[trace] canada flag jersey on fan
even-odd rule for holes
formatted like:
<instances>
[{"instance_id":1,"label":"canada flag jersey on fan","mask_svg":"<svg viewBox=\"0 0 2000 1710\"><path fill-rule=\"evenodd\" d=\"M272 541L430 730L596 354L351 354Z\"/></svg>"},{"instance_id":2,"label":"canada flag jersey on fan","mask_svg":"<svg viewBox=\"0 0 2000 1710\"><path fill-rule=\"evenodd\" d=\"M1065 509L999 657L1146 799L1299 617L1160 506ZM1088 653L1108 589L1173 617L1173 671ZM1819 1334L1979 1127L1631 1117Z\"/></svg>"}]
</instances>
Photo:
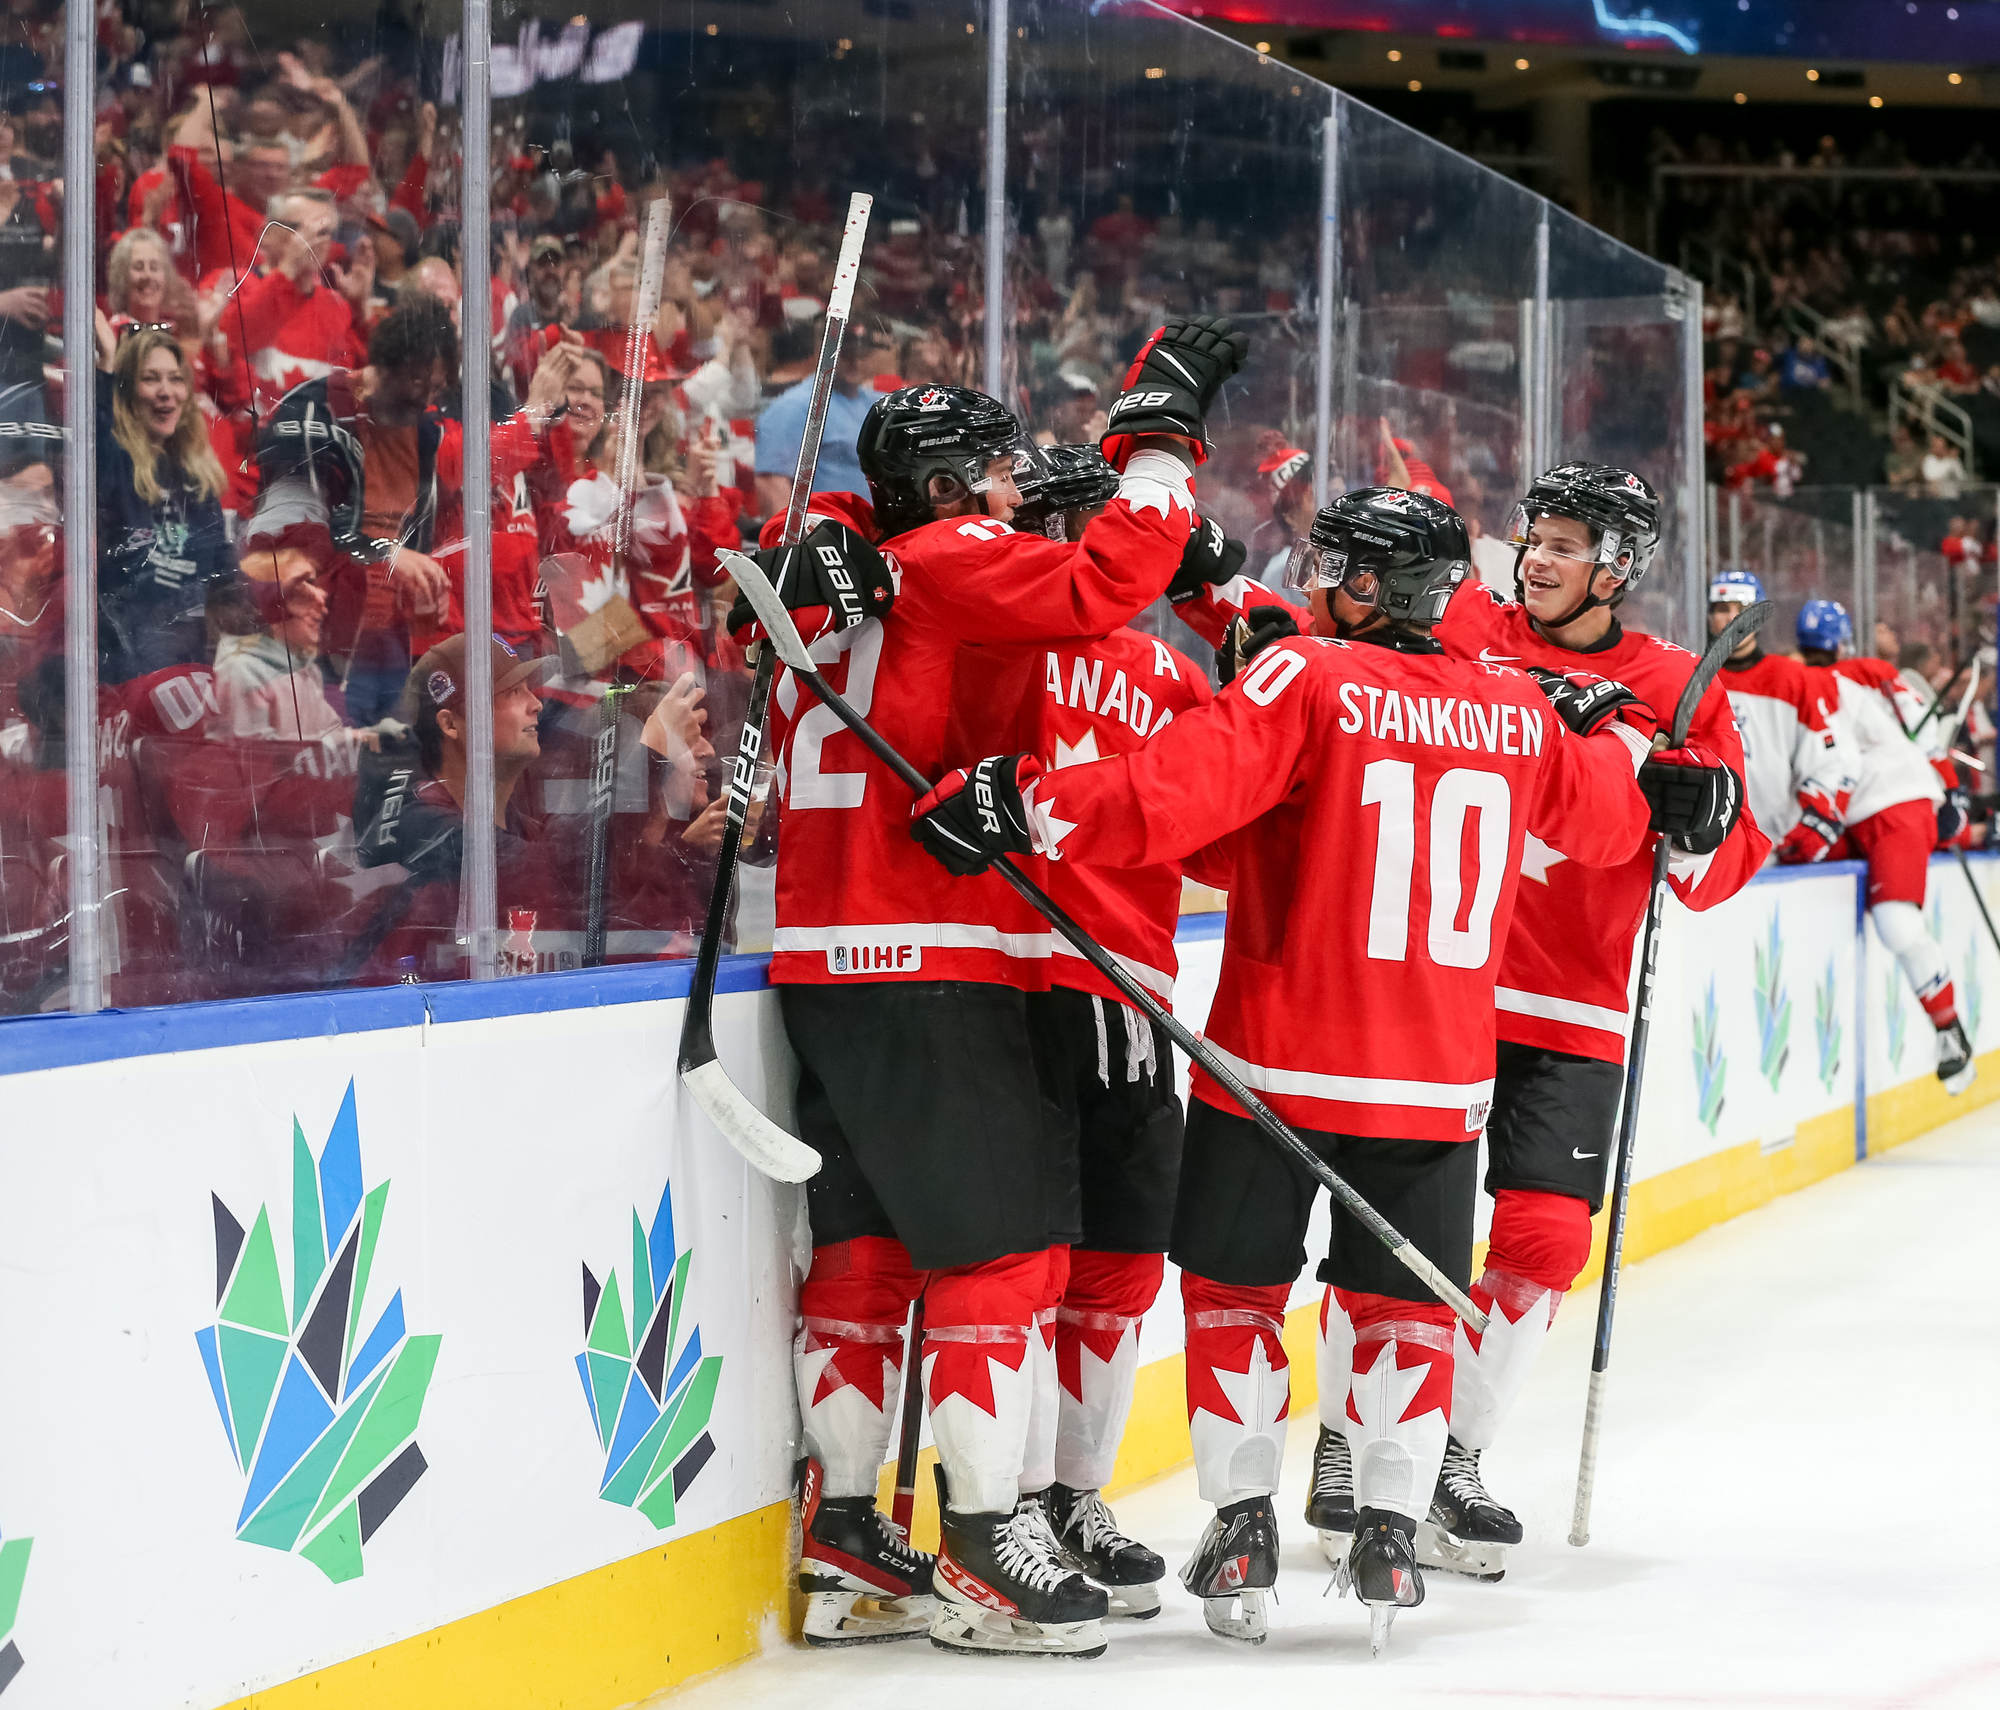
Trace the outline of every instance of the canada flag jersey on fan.
<instances>
[{"instance_id":1,"label":"canada flag jersey on fan","mask_svg":"<svg viewBox=\"0 0 2000 1710\"><path fill-rule=\"evenodd\" d=\"M1544 835L1524 839L1520 892L1494 992L1498 1039L1611 1062L1623 1061L1633 954L1651 883L1653 848L1650 837L1628 860L1610 867L1585 866ZM1585 654L1558 647L1541 638L1522 607L1469 580L1456 593L1436 634L1449 653L1470 661L1591 673L1621 682L1638 694L1662 721L1669 720L1698 661L1692 653L1654 637L1623 631L1611 646ZM1769 840L1746 811L1718 850L1709 857L1674 855L1669 880L1682 903L1697 911L1715 906L1738 891L1769 855ZM1729 700L1713 685L1698 706L1689 741L1742 774L1746 763ZM1216 629L1243 605L1276 601L1269 591L1231 584L1185 609L1201 627Z\"/></svg>"},{"instance_id":2,"label":"canada flag jersey on fan","mask_svg":"<svg viewBox=\"0 0 2000 1710\"><path fill-rule=\"evenodd\" d=\"M1143 453L1131 459L1117 495L1076 543L1057 543L981 516L936 521L883 544L898 587L893 611L814 645L813 654L835 689L928 778L998 750L1020 729L1021 701L989 701L982 692L1000 661L1033 682L1048 648L1107 635L1157 598L1178 568L1194 519L1184 472L1171 458ZM954 880L910 836L911 791L787 671L774 689L773 737L781 820L771 978L778 983L833 983L845 980L967 980L1041 990L1049 983L1050 929L994 874Z\"/></svg>"},{"instance_id":3,"label":"canada flag jersey on fan","mask_svg":"<svg viewBox=\"0 0 2000 1710\"><path fill-rule=\"evenodd\" d=\"M1511 666L1299 637L1270 646L1206 708L1183 716L1137 753L1037 779L1027 799L1040 846L1055 857L1125 868L1184 857L1220 839L1234 870L1223 957L1206 1036L1232 1070L1290 1121L1319 1131L1445 1141L1476 1138L1490 1109L1494 1068L1494 986L1515 903L1523 844L1530 832L1589 864L1623 865L1646 841L1647 809L1633 778L1653 727L1615 719L1588 739L1571 735L1532 680ZM1227 1109L1230 1098L1197 1067L1193 1096Z\"/></svg>"}]
</instances>

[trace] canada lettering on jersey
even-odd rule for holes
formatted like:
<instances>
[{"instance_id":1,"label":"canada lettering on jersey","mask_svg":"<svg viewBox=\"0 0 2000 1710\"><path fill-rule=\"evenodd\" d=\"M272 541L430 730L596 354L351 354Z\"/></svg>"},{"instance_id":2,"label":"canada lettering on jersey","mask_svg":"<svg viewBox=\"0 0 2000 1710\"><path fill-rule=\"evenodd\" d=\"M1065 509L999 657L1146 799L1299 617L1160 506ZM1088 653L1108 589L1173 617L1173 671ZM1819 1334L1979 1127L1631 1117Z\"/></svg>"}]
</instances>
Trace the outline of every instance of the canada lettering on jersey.
<instances>
[{"instance_id":1,"label":"canada lettering on jersey","mask_svg":"<svg viewBox=\"0 0 2000 1710\"><path fill-rule=\"evenodd\" d=\"M1073 657L1066 696L1060 656L1052 650L1046 655L1046 690L1057 706L1078 708L1095 715L1125 723L1142 738L1150 738L1174 719L1171 707L1156 706L1152 696L1129 679L1122 668L1112 667L1108 683L1105 677L1105 661L1101 658ZM1155 644L1155 674L1180 683L1169 648Z\"/></svg>"},{"instance_id":2,"label":"canada lettering on jersey","mask_svg":"<svg viewBox=\"0 0 2000 1710\"><path fill-rule=\"evenodd\" d=\"M1345 712L1338 728L1350 735L1364 731L1375 739L1530 757L1542 754L1545 736L1542 714L1509 704L1489 705L1457 698L1412 695L1393 688L1349 682L1342 684L1338 693Z\"/></svg>"}]
</instances>

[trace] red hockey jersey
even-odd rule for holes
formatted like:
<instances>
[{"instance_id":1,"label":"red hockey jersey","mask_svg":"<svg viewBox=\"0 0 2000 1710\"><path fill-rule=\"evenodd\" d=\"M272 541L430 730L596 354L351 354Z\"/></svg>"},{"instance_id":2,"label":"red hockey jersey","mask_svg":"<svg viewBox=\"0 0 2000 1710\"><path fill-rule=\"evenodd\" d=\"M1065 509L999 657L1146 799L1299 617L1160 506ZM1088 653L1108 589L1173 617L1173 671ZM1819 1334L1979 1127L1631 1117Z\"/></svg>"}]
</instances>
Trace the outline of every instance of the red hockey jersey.
<instances>
[{"instance_id":1,"label":"red hockey jersey","mask_svg":"<svg viewBox=\"0 0 2000 1710\"><path fill-rule=\"evenodd\" d=\"M1530 832L1588 864L1627 863L1647 839L1648 808L1633 779L1647 749L1651 720L1615 721L1588 739L1571 735L1531 679L1512 667L1302 636L1270 646L1207 708L1185 715L1138 753L1038 779L1026 802L1042 850L1059 858L1126 867L1181 857L1225 836L1235 870L1219 984L1205 1031L1228 1065L1291 1122L1325 1132L1449 1141L1476 1138L1489 1111L1494 1069L1494 988L1515 903L1523 843ZM1197 1069L1193 1095L1223 1107L1228 1095Z\"/></svg>"},{"instance_id":2,"label":"red hockey jersey","mask_svg":"<svg viewBox=\"0 0 2000 1710\"><path fill-rule=\"evenodd\" d=\"M1178 568L1194 518L1185 468L1164 453L1133 456L1116 496L1076 543L1056 543L981 516L943 520L903 534L883 546L899 591L893 611L814 645L813 653L835 688L929 778L1003 747L1017 731L1023 698L990 702L981 692L1007 654L1038 672L1048 646L1106 635L1156 599ZM780 828L771 978L778 983L832 983L847 979L966 980L1039 989L1047 984L1051 931L995 874L953 880L909 835L910 791L787 671L775 687L773 732Z\"/></svg>"},{"instance_id":3,"label":"red hockey jersey","mask_svg":"<svg viewBox=\"0 0 2000 1710\"><path fill-rule=\"evenodd\" d=\"M1614 1062L1623 1059L1632 957L1650 889L1655 844L1650 836L1624 864L1606 867L1585 866L1531 833L1524 846L1520 895L1495 990L1499 1039ZM1522 606L1500 598L1482 584L1467 582L1457 591L1437 632L1448 651L1463 658L1535 665L1557 671L1585 670L1627 685L1667 724L1698 661L1692 653L1657 638L1615 628L1607 645L1585 653L1564 649L1541 638ZM1747 810L1717 850L1707 857L1675 852L1669 862L1670 883L1683 904L1698 911L1713 907L1738 892L1769 856L1770 842ZM1690 743L1744 775L1743 745L1725 692L1713 684L1699 703L1690 731Z\"/></svg>"}]
</instances>

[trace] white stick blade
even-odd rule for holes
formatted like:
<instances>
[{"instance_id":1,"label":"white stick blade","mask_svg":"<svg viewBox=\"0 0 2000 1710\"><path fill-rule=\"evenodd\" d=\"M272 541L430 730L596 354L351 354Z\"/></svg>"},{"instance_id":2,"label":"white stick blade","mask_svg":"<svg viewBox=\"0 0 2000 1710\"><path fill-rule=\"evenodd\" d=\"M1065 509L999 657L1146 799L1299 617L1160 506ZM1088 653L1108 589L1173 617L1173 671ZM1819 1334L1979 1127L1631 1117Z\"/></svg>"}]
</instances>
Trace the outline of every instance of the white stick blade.
<instances>
[{"instance_id":1,"label":"white stick blade","mask_svg":"<svg viewBox=\"0 0 2000 1710\"><path fill-rule=\"evenodd\" d=\"M683 1072L683 1081L699 1107L742 1157L763 1175L780 1182L801 1183L815 1175L821 1167L821 1155L766 1117L728 1078L718 1061L713 1060Z\"/></svg>"},{"instance_id":2,"label":"white stick blade","mask_svg":"<svg viewBox=\"0 0 2000 1710\"><path fill-rule=\"evenodd\" d=\"M849 208L828 301L828 315L845 321L849 314L872 204L872 195L856 192L851 195Z\"/></svg>"},{"instance_id":3,"label":"white stick blade","mask_svg":"<svg viewBox=\"0 0 2000 1710\"><path fill-rule=\"evenodd\" d=\"M745 553L726 548L718 551L717 559L734 579L739 589L749 601L762 627L786 665L800 671L815 671L806 647L779 594L759 564Z\"/></svg>"}]
</instances>

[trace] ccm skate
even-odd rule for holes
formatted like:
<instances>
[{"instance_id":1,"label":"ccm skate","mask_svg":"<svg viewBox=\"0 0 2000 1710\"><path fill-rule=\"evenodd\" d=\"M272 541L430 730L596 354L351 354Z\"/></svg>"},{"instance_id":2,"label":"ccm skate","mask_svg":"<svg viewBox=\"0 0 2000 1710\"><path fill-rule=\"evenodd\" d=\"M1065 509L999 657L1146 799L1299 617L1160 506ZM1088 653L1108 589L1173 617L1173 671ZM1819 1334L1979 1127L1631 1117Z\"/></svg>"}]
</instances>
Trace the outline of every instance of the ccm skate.
<instances>
[{"instance_id":1,"label":"ccm skate","mask_svg":"<svg viewBox=\"0 0 2000 1710\"><path fill-rule=\"evenodd\" d=\"M1108 1594L1065 1563L1039 1501L1025 1501L1012 1513L959 1513L941 1501L942 1538L935 1571L936 1607L930 1630L933 1645L974 1654L1013 1654L1088 1658L1102 1655L1106 1646L1100 1623L1108 1611Z\"/></svg>"},{"instance_id":2,"label":"ccm skate","mask_svg":"<svg viewBox=\"0 0 2000 1710\"><path fill-rule=\"evenodd\" d=\"M879 1642L918 1636L929 1629L937 1605L933 1593L933 1557L912 1548L900 1530L877 1511L874 1497L828 1498L822 1494L822 1471L817 1461L807 1461L801 1503L802 1542L797 1584L809 1599L802 1634L809 1645L827 1647Z\"/></svg>"}]
</instances>

